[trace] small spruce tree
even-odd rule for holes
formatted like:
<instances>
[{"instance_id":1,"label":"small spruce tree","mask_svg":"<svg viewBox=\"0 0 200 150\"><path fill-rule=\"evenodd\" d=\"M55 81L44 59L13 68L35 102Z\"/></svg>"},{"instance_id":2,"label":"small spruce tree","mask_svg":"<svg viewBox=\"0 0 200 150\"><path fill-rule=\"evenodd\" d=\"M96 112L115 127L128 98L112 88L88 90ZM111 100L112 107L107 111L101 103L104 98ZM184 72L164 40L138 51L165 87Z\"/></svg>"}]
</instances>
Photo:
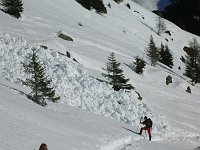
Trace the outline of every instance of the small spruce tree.
<instances>
[{"instance_id":1,"label":"small spruce tree","mask_svg":"<svg viewBox=\"0 0 200 150\"><path fill-rule=\"evenodd\" d=\"M32 90L32 91L27 97L34 102L42 106L43 106L47 105L46 100L53 101L51 102L56 102L61 98L55 96L55 91L51 85L52 80L48 78L45 74L45 67L43 67L37 56L35 48L33 48L32 51L32 53L28 54L27 58L28 62L29 63L22 63L24 70L25 73L30 75L30 78L28 78L24 81L22 81L23 84L30 87Z\"/></svg>"},{"instance_id":2,"label":"small spruce tree","mask_svg":"<svg viewBox=\"0 0 200 150\"><path fill-rule=\"evenodd\" d=\"M191 83L193 84L200 83L200 45L197 41L197 39L193 38L193 40L189 42L190 50L186 52L186 56L184 57L186 57L185 62L186 67L184 75L190 78L191 79Z\"/></svg>"},{"instance_id":3,"label":"small spruce tree","mask_svg":"<svg viewBox=\"0 0 200 150\"><path fill-rule=\"evenodd\" d=\"M107 10L105 6L104 5L103 1L101 0L92 0L92 8L94 8L95 9L97 13L102 14L104 13L105 15L107 12Z\"/></svg>"},{"instance_id":4,"label":"small spruce tree","mask_svg":"<svg viewBox=\"0 0 200 150\"><path fill-rule=\"evenodd\" d=\"M157 18L157 22L156 27L158 36L159 34L160 36L162 32L163 33L166 29L166 25L163 18L161 17L162 15L163 14L159 13Z\"/></svg>"},{"instance_id":5,"label":"small spruce tree","mask_svg":"<svg viewBox=\"0 0 200 150\"><path fill-rule=\"evenodd\" d=\"M162 64L161 60L162 62L162 60L165 56L165 51L163 43L161 43L161 46L158 52L159 52L159 60Z\"/></svg>"},{"instance_id":6,"label":"small spruce tree","mask_svg":"<svg viewBox=\"0 0 200 150\"><path fill-rule=\"evenodd\" d=\"M171 53L169 48L167 44L164 46L161 42L161 47L159 52L160 58L159 56L159 61L164 64L171 68L172 68L174 64L173 63L173 58L172 53Z\"/></svg>"},{"instance_id":7,"label":"small spruce tree","mask_svg":"<svg viewBox=\"0 0 200 150\"><path fill-rule=\"evenodd\" d=\"M104 4L102 0L75 0L85 8L89 10L93 9L92 8L96 10L96 12L100 14L105 13L106 15L107 11L107 10L105 6L104 5Z\"/></svg>"},{"instance_id":8,"label":"small spruce tree","mask_svg":"<svg viewBox=\"0 0 200 150\"><path fill-rule=\"evenodd\" d=\"M106 71L107 71L107 74L103 73L102 74L103 76L107 78L109 82L113 87L113 88L115 91L119 91L121 89L131 90L135 88L130 84L127 84L127 82L131 79L126 79L123 74L123 70L120 67L120 63L118 62L117 61L114 53L112 52L108 58L108 62L106 64L106 69L102 68Z\"/></svg>"},{"instance_id":9,"label":"small spruce tree","mask_svg":"<svg viewBox=\"0 0 200 150\"><path fill-rule=\"evenodd\" d=\"M154 66L156 65L158 60L159 60L159 55L158 50L154 42L152 35L150 37L150 41L148 45L148 48L145 49L147 57L149 58L150 62L151 65Z\"/></svg>"},{"instance_id":10,"label":"small spruce tree","mask_svg":"<svg viewBox=\"0 0 200 150\"><path fill-rule=\"evenodd\" d=\"M143 70L145 66L146 65L144 60L138 56L137 57L136 55L135 60L133 63L134 67L134 71L139 74L143 74Z\"/></svg>"},{"instance_id":11,"label":"small spruce tree","mask_svg":"<svg viewBox=\"0 0 200 150\"><path fill-rule=\"evenodd\" d=\"M91 4L91 0L75 0L85 8L89 10L91 10L92 6Z\"/></svg>"},{"instance_id":12,"label":"small spruce tree","mask_svg":"<svg viewBox=\"0 0 200 150\"><path fill-rule=\"evenodd\" d=\"M15 17L16 18L20 18L21 16L21 12L22 14L24 7L23 9L23 5L22 0L1 0L1 4L3 7L3 9L1 9L2 11L10 15Z\"/></svg>"}]
</instances>

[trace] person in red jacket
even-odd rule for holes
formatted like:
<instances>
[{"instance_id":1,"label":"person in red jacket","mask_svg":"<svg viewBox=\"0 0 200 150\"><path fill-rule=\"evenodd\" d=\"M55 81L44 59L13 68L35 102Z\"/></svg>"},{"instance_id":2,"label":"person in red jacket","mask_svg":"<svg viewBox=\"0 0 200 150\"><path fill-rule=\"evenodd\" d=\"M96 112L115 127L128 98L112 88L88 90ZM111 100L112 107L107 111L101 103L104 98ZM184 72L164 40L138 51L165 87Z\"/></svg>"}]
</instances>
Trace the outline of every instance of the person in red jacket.
<instances>
[{"instance_id":1,"label":"person in red jacket","mask_svg":"<svg viewBox=\"0 0 200 150\"><path fill-rule=\"evenodd\" d=\"M153 124L151 119L149 117L148 119L147 116L144 117L144 121L140 123L145 125L144 126L144 128L143 126L140 130L140 133L139 134L141 135L143 130L147 130L148 132L150 142L151 140L151 136L152 124Z\"/></svg>"}]
</instances>

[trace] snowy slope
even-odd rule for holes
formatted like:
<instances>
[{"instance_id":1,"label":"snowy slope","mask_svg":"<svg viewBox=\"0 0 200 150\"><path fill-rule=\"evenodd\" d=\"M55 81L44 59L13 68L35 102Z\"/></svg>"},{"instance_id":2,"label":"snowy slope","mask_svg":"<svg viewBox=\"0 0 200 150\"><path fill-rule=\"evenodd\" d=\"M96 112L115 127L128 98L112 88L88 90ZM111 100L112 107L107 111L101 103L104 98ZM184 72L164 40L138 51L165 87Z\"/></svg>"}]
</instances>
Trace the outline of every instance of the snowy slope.
<instances>
[{"instance_id":1,"label":"snowy slope","mask_svg":"<svg viewBox=\"0 0 200 150\"><path fill-rule=\"evenodd\" d=\"M24 96L19 94L19 91L16 91L12 88L23 90L21 91L25 90L19 86L9 83L5 81L1 80L0 82L1 94L0 92L1 99L0 103L1 131L0 130L1 140L0 149L5 150L14 149L18 150L23 149L38 149L39 145L43 142L49 143L48 144L49 149L73 149L92 150L96 148L101 148L103 143L106 142L105 139L109 140L110 137L115 138L120 138L124 140L130 140L132 138L136 140L142 138L138 136L132 137L131 138L131 134L122 127L131 128L127 126L127 125L107 119L95 114L89 113L80 109L76 109L62 104L57 104L53 106L57 108L46 107L48 108L43 108L27 100ZM122 137L117 137L119 135Z\"/></svg>"},{"instance_id":2,"label":"snowy slope","mask_svg":"<svg viewBox=\"0 0 200 150\"><path fill-rule=\"evenodd\" d=\"M147 115L151 117L154 121L153 136L154 144L152 144L152 149L158 147L163 144L168 148L172 141L182 140L185 145L179 144L175 144L174 148L179 149L188 147L188 145L194 147L199 145L199 132L200 121L197 120L200 115L199 108L200 104L199 91L199 87L192 87L182 75L184 70L184 64L180 61L180 57L185 55L183 48L195 36L183 31L170 22L166 21L167 29L172 33L172 37L164 33L161 37L155 33L156 16L147 10L131 1L127 0L124 3L118 4L113 1L104 0L104 4L111 3L112 9L107 8L108 13L102 16L87 10L73 0L57 0L56 2L53 0L23 0L25 10L20 20L15 19L1 12L0 13L0 32L0 74L1 78L18 83L18 78L26 78L19 63L24 60L25 55L30 51L32 45L43 45L48 46L48 50L45 50L39 46L36 46L40 58L47 68L47 72L53 79L55 89L61 97L60 105L50 104L48 108L57 112L66 112L69 108L65 105L75 106L132 125L135 132L140 116ZM160 64L155 67L147 66L143 76L136 75L126 64L132 63L134 57L138 55L146 59L144 51L145 47L147 47L150 35L153 35L158 47L161 42L166 43L166 38L174 57L174 69L170 69ZM110 52L115 52L118 60L120 61L126 77L130 78L130 81L143 98L142 102L138 101L135 92L128 94L124 92L114 92L111 87L95 79L96 78L103 79L101 73ZM125 135L125 141L111 137L102 138L99 132L93 132L99 137L103 139L102 141L86 139L85 143L92 149L93 142L97 145L108 139L117 143L115 148L111 141L110 148L104 146L104 149L112 149L122 147L127 144L127 149L135 146L135 140ZM57 34L60 30L73 38L74 42L67 42L58 38ZM67 50L80 63L77 63L68 58L57 53L56 51L65 54ZM165 77L170 74L173 78L173 83L168 86L165 85ZM71 139L66 135L60 135L59 131L55 131L56 135L65 139ZM192 90L192 94L185 93L185 90L189 84ZM6 138L1 146L4 150L6 145L8 145ZM128 2L131 6L131 11L124 5ZM70 149L81 149L80 145L76 147L68 147ZM114 122L111 126L118 128L118 123ZM148 146L148 142L144 142L142 149ZM89 129L82 129L77 126L77 129L85 132ZM19 114L28 113L28 109L23 111ZM55 125L68 124L65 121ZM55 113L54 121L60 114ZM123 134L124 130L119 129L119 134ZM77 113L84 116L85 115L82 111ZM22 124L18 119L15 124ZM102 134L110 129L109 124L106 130ZM12 142L20 142L18 138ZM16 105L11 103L11 109ZM32 105L29 106L32 115ZM67 148L68 144L61 143ZM43 118L37 118L34 120L42 120ZM101 121L101 119L95 119L95 121ZM67 126L65 130L71 130ZM182 70L177 69L180 65ZM168 142L159 141L164 139ZM96 124L90 124L94 126L99 126ZM70 142L77 141L77 138ZM118 102L123 102L120 106ZM91 123L86 122L86 126ZM11 129L10 127L4 133ZM18 133L13 131L17 136ZM71 133L70 136L72 135L77 133ZM80 22L83 26L79 26ZM87 149L86 145L83 149Z\"/></svg>"},{"instance_id":3,"label":"snowy slope","mask_svg":"<svg viewBox=\"0 0 200 150\"><path fill-rule=\"evenodd\" d=\"M162 134L166 132L169 127L166 121L163 121L161 117L152 112L145 104L137 100L138 95L134 92L130 93L125 93L125 91L116 92L112 90L111 86L110 86L103 82L99 82L99 81L89 76L86 70L82 66L67 59L66 56L61 55L56 52L53 52L49 50L45 50L40 47L35 47L40 58L43 63L46 67L46 71L53 80L55 89L58 94L61 98L61 102L66 104L84 109L118 120L120 120L129 124L134 124L139 121L140 117L144 114L151 116L157 123L154 124L157 134ZM1 54L1 77L8 80L19 83L19 79L25 80L26 76L23 70L21 63L22 62L26 61L25 57L27 53L31 52L31 46L24 39L20 38L18 39L10 37L8 34L0 34L1 46L0 50ZM165 131L162 129L166 127Z\"/></svg>"},{"instance_id":4,"label":"snowy slope","mask_svg":"<svg viewBox=\"0 0 200 150\"><path fill-rule=\"evenodd\" d=\"M21 86L2 80L1 78L0 83L0 110L1 126L0 134L1 140L0 145L0 149L5 150L9 150L14 149L18 150L25 149L38 149L40 144L43 142L47 143L49 149L53 150L54 149L85 150L95 150L93 149L104 150L119 149L124 147L128 148L146 149L146 146L150 146L150 150L157 149L162 145L167 145L166 147L179 150L184 150L189 149L193 146L190 144L184 144L185 141L176 141L173 145L169 145L168 141L163 143L155 142L150 143L142 137L132 132L133 128L132 126L102 117L98 115L79 109L70 107L64 104L54 104L44 108L27 100L21 92L27 90Z\"/></svg>"}]
</instances>

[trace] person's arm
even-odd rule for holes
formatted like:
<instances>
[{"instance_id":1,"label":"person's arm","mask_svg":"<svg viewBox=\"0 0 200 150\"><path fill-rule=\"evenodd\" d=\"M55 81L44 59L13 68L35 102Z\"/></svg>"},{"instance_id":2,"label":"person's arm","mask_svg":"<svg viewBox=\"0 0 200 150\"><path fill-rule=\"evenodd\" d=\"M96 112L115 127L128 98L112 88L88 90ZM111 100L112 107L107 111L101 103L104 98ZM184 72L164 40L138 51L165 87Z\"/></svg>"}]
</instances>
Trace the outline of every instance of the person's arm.
<instances>
[{"instance_id":1,"label":"person's arm","mask_svg":"<svg viewBox=\"0 0 200 150\"><path fill-rule=\"evenodd\" d=\"M146 124L146 120L145 120L140 124Z\"/></svg>"}]
</instances>

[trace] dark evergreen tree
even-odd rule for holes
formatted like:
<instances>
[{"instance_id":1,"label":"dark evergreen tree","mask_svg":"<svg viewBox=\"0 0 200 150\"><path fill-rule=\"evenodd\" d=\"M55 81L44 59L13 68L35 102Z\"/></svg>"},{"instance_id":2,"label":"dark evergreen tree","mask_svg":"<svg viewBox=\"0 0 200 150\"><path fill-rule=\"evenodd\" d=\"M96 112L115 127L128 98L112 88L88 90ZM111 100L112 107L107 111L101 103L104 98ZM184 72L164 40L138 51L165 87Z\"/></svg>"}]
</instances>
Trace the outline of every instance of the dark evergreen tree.
<instances>
[{"instance_id":1,"label":"dark evergreen tree","mask_svg":"<svg viewBox=\"0 0 200 150\"><path fill-rule=\"evenodd\" d=\"M165 56L165 48L163 44L161 42L161 46L159 52L158 50L159 54L159 60L162 64L162 58L166 57Z\"/></svg>"},{"instance_id":2,"label":"dark evergreen tree","mask_svg":"<svg viewBox=\"0 0 200 150\"><path fill-rule=\"evenodd\" d=\"M146 54L148 57L150 61L150 63L153 67L154 66L156 65L158 60L159 60L159 55L158 50L154 42L152 35L150 37L150 41L148 45L148 48L145 49L146 53Z\"/></svg>"},{"instance_id":3,"label":"dark evergreen tree","mask_svg":"<svg viewBox=\"0 0 200 150\"><path fill-rule=\"evenodd\" d=\"M190 47L190 51L187 51L186 53L186 57L185 61L186 69L184 75L185 75L191 79L192 84L199 83L200 83L200 46L195 38L192 40L194 41L190 41L189 43Z\"/></svg>"},{"instance_id":4,"label":"dark evergreen tree","mask_svg":"<svg viewBox=\"0 0 200 150\"><path fill-rule=\"evenodd\" d=\"M92 6L92 5L91 1L93 0L75 0L85 8L89 10L91 10Z\"/></svg>"},{"instance_id":5,"label":"dark evergreen tree","mask_svg":"<svg viewBox=\"0 0 200 150\"><path fill-rule=\"evenodd\" d=\"M164 18L162 18L162 14L160 13L159 13L157 18L157 22L156 27L158 36L159 34L160 36L162 32L163 33L166 29L166 25L164 21Z\"/></svg>"},{"instance_id":6,"label":"dark evergreen tree","mask_svg":"<svg viewBox=\"0 0 200 150\"><path fill-rule=\"evenodd\" d=\"M174 64L173 63L173 58L172 53L171 53L169 48L167 44L164 46L161 42L161 47L159 52L160 58L159 56L159 61L164 64L171 68L172 68Z\"/></svg>"},{"instance_id":7,"label":"dark evergreen tree","mask_svg":"<svg viewBox=\"0 0 200 150\"><path fill-rule=\"evenodd\" d=\"M196 67L195 63L195 59L193 55L194 54L189 53L191 54L187 54L186 57L185 55L186 59L185 63L186 67L184 75L190 78L192 83L192 85L195 81L195 67Z\"/></svg>"},{"instance_id":8,"label":"dark evergreen tree","mask_svg":"<svg viewBox=\"0 0 200 150\"><path fill-rule=\"evenodd\" d=\"M43 106L47 105L46 100L53 101L51 102L56 102L61 98L55 96L55 92L51 86L52 79L48 79L48 78L45 74L45 67L43 67L37 56L35 49L33 48L31 53L27 56L28 64L24 63L22 63L24 70L25 73L30 75L30 78L28 78L24 81L22 81L23 84L30 87L32 90L32 91L27 97L34 102L42 106Z\"/></svg>"},{"instance_id":9,"label":"dark evergreen tree","mask_svg":"<svg viewBox=\"0 0 200 150\"><path fill-rule=\"evenodd\" d=\"M135 59L134 63L133 61L134 67L134 71L139 74L143 74L143 70L146 64L144 60L138 56L136 56Z\"/></svg>"},{"instance_id":10,"label":"dark evergreen tree","mask_svg":"<svg viewBox=\"0 0 200 150\"><path fill-rule=\"evenodd\" d=\"M95 9L97 13L105 13L106 15L107 11L106 8L103 3L102 0L92 0L92 8L94 8Z\"/></svg>"},{"instance_id":11,"label":"dark evergreen tree","mask_svg":"<svg viewBox=\"0 0 200 150\"><path fill-rule=\"evenodd\" d=\"M109 82L113 87L114 90L119 91L121 89L131 90L135 88L130 84L127 84L127 82L131 79L125 79L124 74L123 76L123 71L120 67L120 63L118 62L117 61L114 53L112 52L108 58L108 62L106 64L106 69L103 70L107 71L107 74L102 73L103 76L107 78Z\"/></svg>"},{"instance_id":12,"label":"dark evergreen tree","mask_svg":"<svg viewBox=\"0 0 200 150\"><path fill-rule=\"evenodd\" d=\"M1 3L3 7L3 9L1 9L2 11L10 15L15 17L16 18L20 18L21 16L22 11L23 13L23 5L22 0L1 0Z\"/></svg>"},{"instance_id":13,"label":"dark evergreen tree","mask_svg":"<svg viewBox=\"0 0 200 150\"><path fill-rule=\"evenodd\" d=\"M96 10L97 13L107 13L107 10L105 6L104 5L102 0L75 0L85 8L89 10L93 9L92 8Z\"/></svg>"},{"instance_id":14,"label":"dark evergreen tree","mask_svg":"<svg viewBox=\"0 0 200 150\"><path fill-rule=\"evenodd\" d=\"M197 59L197 63L196 74L196 83L200 83L200 53Z\"/></svg>"}]
</instances>

